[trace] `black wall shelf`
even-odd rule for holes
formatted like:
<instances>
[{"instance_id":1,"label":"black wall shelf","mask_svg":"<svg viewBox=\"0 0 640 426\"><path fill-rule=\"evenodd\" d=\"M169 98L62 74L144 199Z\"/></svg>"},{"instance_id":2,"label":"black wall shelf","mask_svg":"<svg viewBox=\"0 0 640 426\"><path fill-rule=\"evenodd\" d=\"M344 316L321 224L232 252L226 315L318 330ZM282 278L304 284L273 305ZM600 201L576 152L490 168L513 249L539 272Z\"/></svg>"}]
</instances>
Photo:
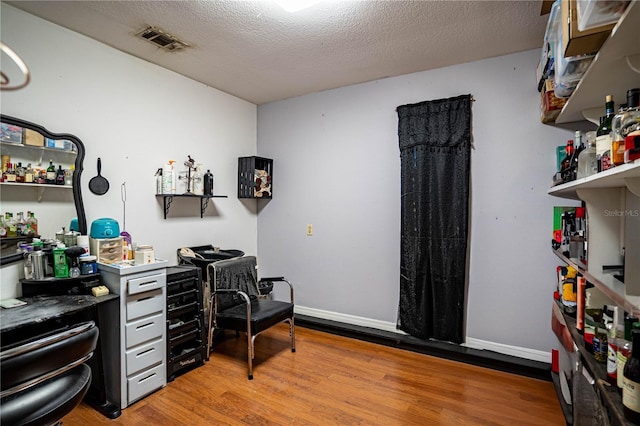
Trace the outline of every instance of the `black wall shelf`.
<instances>
[{"instance_id":1,"label":"black wall shelf","mask_svg":"<svg viewBox=\"0 0 640 426\"><path fill-rule=\"evenodd\" d=\"M273 184L272 180L273 174L273 159L254 156L249 157L242 157L238 158L238 198L251 199L272 199ZM259 172L261 176L256 176ZM257 182L258 177L261 181Z\"/></svg>"},{"instance_id":2,"label":"black wall shelf","mask_svg":"<svg viewBox=\"0 0 640 426\"><path fill-rule=\"evenodd\" d=\"M200 199L200 217L203 218L210 199L213 198L227 198L227 196L219 195L206 195L184 194L156 194L156 197L159 197L163 198L164 215L164 219L166 219L172 202L174 197L183 197L187 198Z\"/></svg>"}]
</instances>

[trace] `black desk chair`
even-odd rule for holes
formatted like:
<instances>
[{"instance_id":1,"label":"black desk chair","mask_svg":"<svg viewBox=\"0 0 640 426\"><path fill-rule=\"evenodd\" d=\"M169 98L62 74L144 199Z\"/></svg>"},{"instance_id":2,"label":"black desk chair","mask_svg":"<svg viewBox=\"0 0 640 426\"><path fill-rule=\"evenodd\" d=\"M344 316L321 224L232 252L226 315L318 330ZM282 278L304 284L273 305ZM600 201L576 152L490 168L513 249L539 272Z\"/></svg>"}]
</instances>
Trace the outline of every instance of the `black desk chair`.
<instances>
[{"instance_id":1,"label":"black desk chair","mask_svg":"<svg viewBox=\"0 0 640 426\"><path fill-rule=\"evenodd\" d=\"M93 355L98 337L98 329L92 320L44 335L26 342L21 342L0 352L1 387L0 392L0 422L3 426L16 425L49 425L54 424L80 404L91 384L91 368L84 363Z\"/></svg>"},{"instance_id":2,"label":"black desk chair","mask_svg":"<svg viewBox=\"0 0 640 426\"><path fill-rule=\"evenodd\" d=\"M209 316L208 343L208 351L210 353L216 331L224 329L247 333L248 366L248 379L253 380L254 341L259 334L271 327L281 322L288 322L291 340L291 351L295 353L294 296L293 285L283 277L263 278L257 281L256 260L255 256L248 256L228 260L224 260L208 264L207 269L208 279L212 286ZM271 285L277 282L283 282L289 285L290 293L290 302L279 301L260 297L259 286Z\"/></svg>"}]
</instances>

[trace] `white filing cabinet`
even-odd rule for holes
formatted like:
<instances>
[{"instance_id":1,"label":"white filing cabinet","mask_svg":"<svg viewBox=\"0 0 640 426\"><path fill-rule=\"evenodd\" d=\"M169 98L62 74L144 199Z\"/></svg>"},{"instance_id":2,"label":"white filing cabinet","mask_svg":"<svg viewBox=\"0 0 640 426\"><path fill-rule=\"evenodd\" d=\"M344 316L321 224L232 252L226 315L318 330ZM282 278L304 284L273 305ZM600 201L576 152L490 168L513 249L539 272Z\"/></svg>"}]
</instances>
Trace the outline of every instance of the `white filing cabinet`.
<instances>
[{"instance_id":1,"label":"white filing cabinet","mask_svg":"<svg viewBox=\"0 0 640 426\"><path fill-rule=\"evenodd\" d=\"M114 360L111 378L115 383L119 382L120 394L113 397L119 401L122 410L137 400L166 385L166 271L167 261L158 260L154 263L135 266L119 266L103 264L97 265L104 283L112 293L120 294L120 305L119 320L113 321L118 324L104 333L112 333L111 344L119 346L120 359Z\"/></svg>"}]
</instances>

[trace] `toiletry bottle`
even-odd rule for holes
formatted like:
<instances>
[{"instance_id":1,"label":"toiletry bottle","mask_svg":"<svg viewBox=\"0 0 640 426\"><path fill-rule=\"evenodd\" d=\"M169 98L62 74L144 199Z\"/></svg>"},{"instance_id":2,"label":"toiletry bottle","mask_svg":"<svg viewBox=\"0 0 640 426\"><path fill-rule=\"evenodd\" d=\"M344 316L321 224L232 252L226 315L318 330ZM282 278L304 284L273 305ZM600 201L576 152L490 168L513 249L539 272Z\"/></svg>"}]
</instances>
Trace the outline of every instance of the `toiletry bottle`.
<instances>
[{"instance_id":1,"label":"toiletry bottle","mask_svg":"<svg viewBox=\"0 0 640 426\"><path fill-rule=\"evenodd\" d=\"M213 174L208 169L204 176L204 195L209 195L209 196L213 195Z\"/></svg>"}]
</instances>

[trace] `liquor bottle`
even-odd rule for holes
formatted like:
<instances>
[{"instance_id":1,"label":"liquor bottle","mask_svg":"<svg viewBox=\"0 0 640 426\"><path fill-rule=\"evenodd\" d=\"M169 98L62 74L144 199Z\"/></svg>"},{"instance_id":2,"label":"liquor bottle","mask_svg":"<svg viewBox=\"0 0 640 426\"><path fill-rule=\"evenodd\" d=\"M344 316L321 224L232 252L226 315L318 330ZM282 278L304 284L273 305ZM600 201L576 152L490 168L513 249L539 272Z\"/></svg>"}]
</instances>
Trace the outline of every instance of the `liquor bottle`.
<instances>
[{"instance_id":1,"label":"liquor bottle","mask_svg":"<svg viewBox=\"0 0 640 426\"><path fill-rule=\"evenodd\" d=\"M18 212L17 215L16 224L16 228L17 236L25 236L26 224L27 226L26 221L24 217L24 213L22 212Z\"/></svg>"},{"instance_id":2,"label":"liquor bottle","mask_svg":"<svg viewBox=\"0 0 640 426\"><path fill-rule=\"evenodd\" d=\"M13 218L13 214L11 213L7 213L7 215L5 219L5 223L7 224L7 237L17 237L17 227L16 222Z\"/></svg>"},{"instance_id":3,"label":"liquor bottle","mask_svg":"<svg viewBox=\"0 0 640 426\"><path fill-rule=\"evenodd\" d=\"M586 133L586 147L579 155L578 162L577 179L584 178L597 173L596 146L596 131L591 131Z\"/></svg>"},{"instance_id":4,"label":"liquor bottle","mask_svg":"<svg viewBox=\"0 0 640 426\"><path fill-rule=\"evenodd\" d=\"M0 217L0 237L6 237L7 235L7 230L4 218L1 214Z\"/></svg>"},{"instance_id":5,"label":"liquor bottle","mask_svg":"<svg viewBox=\"0 0 640 426\"><path fill-rule=\"evenodd\" d=\"M625 418L630 421L636 424L640 424L640 330L634 330L632 334L632 348L631 355L627 360L623 373L624 377L623 382L622 399Z\"/></svg>"},{"instance_id":6,"label":"liquor bottle","mask_svg":"<svg viewBox=\"0 0 640 426\"><path fill-rule=\"evenodd\" d=\"M600 159L598 169L599 172L607 170L612 167L611 160L612 143L611 130L612 120L615 115L614 108L613 95L607 95L605 105L605 115L601 122L596 134L596 156Z\"/></svg>"},{"instance_id":7,"label":"liquor bottle","mask_svg":"<svg viewBox=\"0 0 640 426\"><path fill-rule=\"evenodd\" d=\"M574 152L570 162L570 175L573 182L577 177L578 164L579 156L583 151L585 149L585 145L583 140L583 136L581 131L576 131L574 137Z\"/></svg>"},{"instance_id":8,"label":"liquor bottle","mask_svg":"<svg viewBox=\"0 0 640 426\"><path fill-rule=\"evenodd\" d=\"M632 344L631 339L633 330L640 327L640 323L635 322L637 319L631 316L625 316L624 327L624 338L622 342L619 342L619 347L617 355L617 387L621 393L624 386L623 382L624 380L624 370L627 360L631 353Z\"/></svg>"},{"instance_id":9,"label":"liquor bottle","mask_svg":"<svg viewBox=\"0 0 640 426\"><path fill-rule=\"evenodd\" d=\"M561 167L560 171L561 177L563 182L570 182L570 169L571 161L574 151L574 140L568 140L565 149L566 153L565 158L561 162Z\"/></svg>"},{"instance_id":10,"label":"liquor bottle","mask_svg":"<svg viewBox=\"0 0 640 426\"><path fill-rule=\"evenodd\" d=\"M616 306L611 307L612 313L611 313L613 320L607 324L608 331L607 358L607 364L606 369L608 382L615 387L617 383L617 353L619 345L623 340L622 335L618 335L619 313L619 308Z\"/></svg>"},{"instance_id":11,"label":"liquor bottle","mask_svg":"<svg viewBox=\"0 0 640 426\"><path fill-rule=\"evenodd\" d=\"M27 222L34 234L35 235L39 235L38 232L38 221L35 217L34 212L30 212L28 219L27 217Z\"/></svg>"},{"instance_id":12,"label":"liquor bottle","mask_svg":"<svg viewBox=\"0 0 640 426\"><path fill-rule=\"evenodd\" d=\"M55 180L56 185L64 185L65 183L65 171L62 169L62 165L59 165L58 169L56 172L56 182Z\"/></svg>"},{"instance_id":13,"label":"liquor bottle","mask_svg":"<svg viewBox=\"0 0 640 426\"><path fill-rule=\"evenodd\" d=\"M24 183L25 181L25 168L23 167L21 162L18 162L17 166L15 167L16 181L18 183Z\"/></svg>"},{"instance_id":14,"label":"liquor bottle","mask_svg":"<svg viewBox=\"0 0 640 426\"><path fill-rule=\"evenodd\" d=\"M7 170L5 176L5 181L15 183L16 181L16 176L14 168L12 163L7 163Z\"/></svg>"},{"instance_id":15,"label":"liquor bottle","mask_svg":"<svg viewBox=\"0 0 640 426\"><path fill-rule=\"evenodd\" d=\"M31 163L28 163L28 164L25 171L25 178L24 182L27 183L33 183L34 181L34 172L32 168Z\"/></svg>"},{"instance_id":16,"label":"liquor bottle","mask_svg":"<svg viewBox=\"0 0 640 426\"><path fill-rule=\"evenodd\" d=\"M56 182L56 170L51 159L50 158L50 163L47 169L46 174L46 183L49 184L55 184Z\"/></svg>"},{"instance_id":17,"label":"liquor bottle","mask_svg":"<svg viewBox=\"0 0 640 426\"><path fill-rule=\"evenodd\" d=\"M207 195L212 196L213 194L213 175L210 171L209 169L208 169L204 176L204 195Z\"/></svg>"}]
</instances>

